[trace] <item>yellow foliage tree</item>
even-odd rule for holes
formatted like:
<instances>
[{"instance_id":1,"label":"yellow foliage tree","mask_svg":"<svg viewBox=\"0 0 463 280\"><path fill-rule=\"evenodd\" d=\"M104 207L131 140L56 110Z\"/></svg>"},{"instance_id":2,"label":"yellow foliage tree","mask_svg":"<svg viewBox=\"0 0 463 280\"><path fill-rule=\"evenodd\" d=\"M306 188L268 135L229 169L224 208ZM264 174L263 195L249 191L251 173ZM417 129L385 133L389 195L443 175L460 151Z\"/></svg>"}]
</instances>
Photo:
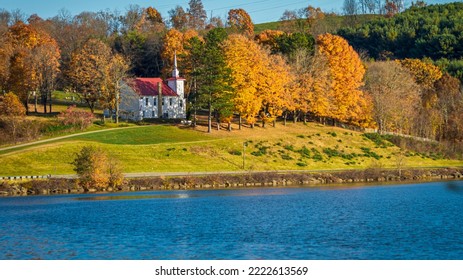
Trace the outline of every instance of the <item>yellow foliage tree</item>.
<instances>
[{"instance_id":1,"label":"yellow foliage tree","mask_svg":"<svg viewBox=\"0 0 463 280\"><path fill-rule=\"evenodd\" d=\"M399 63L404 67L409 70L415 79L415 81L425 89L431 89L436 81L437 81L441 78L443 74L441 70L430 62L426 62L418 59L406 59L397 61Z\"/></svg>"},{"instance_id":2,"label":"yellow foliage tree","mask_svg":"<svg viewBox=\"0 0 463 280\"><path fill-rule=\"evenodd\" d=\"M233 102L235 106L235 110L240 114L240 127L241 125L241 117L244 117L247 123L253 126L257 121L256 117L260 110L262 102L262 97L259 93L259 85L261 85L262 77L261 75L263 66L262 63L262 51L258 44L244 36L237 34L233 34L225 41L223 46L227 62L227 66L232 70L233 81L233 86L235 90L235 94L233 98Z\"/></svg>"},{"instance_id":3,"label":"yellow foliage tree","mask_svg":"<svg viewBox=\"0 0 463 280\"><path fill-rule=\"evenodd\" d=\"M262 74L263 80L263 85L261 86L259 91L262 96L262 117L263 125L264 127L266 122L273 122L275 127L275 122L278 117L282 115L284 111L291 107L294 102L294 96L292 95L290 86L292 77L290 73L291 72L289 67L281 56L277 55L271 55L264 53L263 60L264 65Z\"/></svg>"},{"instance_id":4,"label":"yellow foliage tree","mask_svg":"<svg viewBox=\"0 0 463 280\"><path fill-rule=\"evenodd\" d=\"M163 41L164 42L161 53L161 57L164 63L162 73L166 78L170 74L173 68L174 62L174 54L177 53L177 60L180 68L183 70L182 67L185 63L183 63L183 59L189 55L187 46L190 39L194 37L198 37L202 40L197 31L193 29L189 29L184 32L183 33L176 29L172 28L165 35ZM182 71L184 77L188 78L190 73L187 71ZM186 92L188 92L188 88L186 88Z\"/></svg>"},{"instance_id":5,"label":"yellow foliage tree","mask_svg":"<svg viewBox=\"0 0 463 280\"><path fill-rule=\"evenodd\" d=\"M346 40L339 36L328 34L324 34L317 37L318 51L327 57L328 63L333 84L332 89L329 94L332 102L329 117L339 121L353 124L361 126L371 126L372 122L371 99L359 89L363 84L363 79L365 72L365 68L362 63L359 56L349 44Z\"/></svg>"},{"instance_id":6,"label":"yellow foliage tree","mask_svg":"<svg viewBox=\"0 0 463 280\"><path fill-rule=\"evenodd\" d=\"M255 40L260 44L265 46L269 46L272 49L277 49L278 45L276 39L280 36L284 34L284 32L279 30L265 30L255 36Z\"/></svg>"}]
</instances>

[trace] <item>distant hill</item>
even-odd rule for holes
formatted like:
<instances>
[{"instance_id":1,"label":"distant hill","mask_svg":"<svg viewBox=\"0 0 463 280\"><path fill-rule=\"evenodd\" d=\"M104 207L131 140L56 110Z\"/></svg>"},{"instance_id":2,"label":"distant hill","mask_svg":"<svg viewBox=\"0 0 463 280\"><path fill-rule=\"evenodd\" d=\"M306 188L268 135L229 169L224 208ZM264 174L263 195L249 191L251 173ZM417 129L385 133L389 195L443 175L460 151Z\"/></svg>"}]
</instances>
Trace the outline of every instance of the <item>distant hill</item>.
<instances>
[{"instance_id":1,"label":"distant hill","mask_svg":"<svg viewBox=\"0 0 463 280\"><path fill-rule=\"evenodd\" d=\"M320 20L313 29L316 34L327 33L336 33L339 29L347 27L357 27L363 24L371 21L378 18L384 17L380 15L358 15L354 17L349 16L331 15L327 15L324 19ZM281 22L277 21L278 22L272 22L257 24L256 23L254 27L256 35L265 30L283 30Z\"/></svg>"},{"instance_id":2,"label":"distant hill","mask_svg":"<svg viewBox=\"0 0 463 280\"><path fill-rule=\"evenodd\" d=\"M339 29L338 34L347 39L354 48L358 50L366 50L371 57L376 59L415 58L422 58L426 57L434 60L445 59L455 60L456 59L463 59L463 3L449 3L451 4L433 5L421 8L411 8L402 13L390 18L378 18L355 27L347 27Z\"/></svg>"}]
</instances>

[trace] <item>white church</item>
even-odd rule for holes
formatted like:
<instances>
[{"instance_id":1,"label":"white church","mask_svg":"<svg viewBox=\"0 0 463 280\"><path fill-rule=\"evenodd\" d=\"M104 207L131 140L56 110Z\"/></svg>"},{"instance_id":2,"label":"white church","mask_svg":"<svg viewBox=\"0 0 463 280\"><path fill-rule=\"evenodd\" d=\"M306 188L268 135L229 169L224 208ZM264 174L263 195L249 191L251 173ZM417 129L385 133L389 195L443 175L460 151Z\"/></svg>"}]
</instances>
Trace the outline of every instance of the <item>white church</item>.
<instances>
[{"instance_id":1,"label":"white church","mask_svg":"<svg viewBox=\"0 0 463 280\"><path fill-rule=\"evenodd\" d=\"M138 78L128 79L123 82L121 92L120 112L121 117L137 121L145 119L161 118L166 119L186 119L186 100L184 92L184 85L185 79L180 77L177 67L177 60L175 54L174 63L174 69L172 73L172 77L164 81L160 78Z\"/></svg>"}]
</instances>

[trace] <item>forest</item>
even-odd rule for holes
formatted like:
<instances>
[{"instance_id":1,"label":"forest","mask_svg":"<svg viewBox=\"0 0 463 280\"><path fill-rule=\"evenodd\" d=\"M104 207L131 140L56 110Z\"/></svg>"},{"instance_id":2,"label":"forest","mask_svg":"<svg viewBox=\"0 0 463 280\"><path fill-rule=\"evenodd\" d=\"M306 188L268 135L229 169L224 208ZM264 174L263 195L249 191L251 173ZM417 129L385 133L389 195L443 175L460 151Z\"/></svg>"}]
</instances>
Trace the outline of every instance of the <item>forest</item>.
<instances>
[{"instance_id":1,"label":"forest","mask_svg":"<svg viewBox=\"0 0 463 280\"><path fill-rule=\"evenodd\" d=\"M27 16L18 11L0 11L0 128L16 142L21 126L31 128L23 118L32 110L50 114L53 105L52 94L55 90L77 93L92 113L98 108L115 110L121 82L125 77L167 77L172 70L174 53L178 56L179 71L186 80L191 120L196 120L196 111L207 112L209 133L215 123L219 129L238 119L240 128L244 125L252 127L257 123L276 126L277 120L308 121L351 127L358 129L370 128L382 133L395 133L458 144L463 138L463 94L461 84L463 73L463 3L428 6L421 0L407 9L397 6L394 1L385 1L384 6L377 6L379 15L366 22L356 23L357 14L349 10L352 1L345 1L344 28L334 30L325 25L325 18L340 15L326 14L318 8L309 6L295 11L284 11L277 30L265 30L256 34L252 20L244 9L231 9L226 20L216 17L208 18L201 0L190 0L187 7L175 6L165 18L153 7L130 6L125 13L114 11L86 12L73 16L63 9L55 18L43 19L35 15ZM371 12L363 1L358 1L364 13ZM42 108L30 107L30 103L40 104Z\"/></svg>"}]
</instances>

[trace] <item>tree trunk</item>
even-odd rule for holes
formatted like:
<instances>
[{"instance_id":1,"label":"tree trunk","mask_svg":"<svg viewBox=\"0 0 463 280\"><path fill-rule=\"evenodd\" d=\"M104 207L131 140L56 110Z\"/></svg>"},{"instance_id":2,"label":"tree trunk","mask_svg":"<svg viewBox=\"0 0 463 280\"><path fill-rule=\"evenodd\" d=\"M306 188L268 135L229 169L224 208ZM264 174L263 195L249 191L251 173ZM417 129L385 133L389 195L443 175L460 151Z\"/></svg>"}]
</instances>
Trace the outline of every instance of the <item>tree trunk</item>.
<instances>
[{"instance_id":1,"label":"tree trunk","mask_svg":"<svg viewBox=\"0 0 463 280\"><path fill-rule=\"evenodd\" d=\"M284 120L284 126L288 125L287 124L287 112L285 112L283 116Z\"/></svg>"},{"instance_id":2,"label":"tree trunk","mask_svg":"<svg viewBox=\"0 0 463 280\"><path fill-rule=\"evenodd\" d=\"M276 127L276 117L273 121L273 127Z\"/></svg>"},{"instance_id":3,"label":"tree trunk","mask_svg":"<svg viewBox=\"0 0 463 280\"><path fill-rule=\"evenodd\" d=\"M211 133L212 129L212 106L211 101L209 101L208 106L208 131L206 132Z\"/></svg>"},{"instance_id":4,"label":"tree trunk","mask_svg":"<svg viewBox=\"0 0 463 280\"><path fill-rule=\"evenodd\" d=\"M239 117L239 130L241 130L242 126L242 117L240 112Z\"/></svg>"},{"instance_id":5,"label":"tree trunk","mask_svg":"<svg viewBox=\"0 0 463 280\"><path fill-rule=\"evenodd\" d=\"M47 112L47 99L48 95L46 94L44 95L42 95L42 102L44 113L45 115Z\"/></svg>"},{"instance_id":6,"label":"tree trunk","mask_svg":"<svg viewBox=\"0 0 463 280\"><path fill-rule=\"evenodd\" d=\"M297 111L296 110L294 111L293 122L296 123L297 123L298 119Z\"/></svg>"},{"instance_id":7,"label":"tree trunk","mask_svg":"<svg viewBox=\"0 0 463 280\"><path fill-rule=\"evenodd\" d=\"M35 93L34 96L34 112L37 113L38 98L37 93Z\"/></svg>"},{"instance_id":8,"label":"tree trunk","mask_svg":"<svg viewBox=\"0 0 463 280\"><path fill-rule=\"evenodd\" d=\"M232 130L231 122L229 122L228 125L228 131L231 132Z\"/></svg>"},{"instance_id":9,"label":"tree trunk","mask_svg":"<svg viewBox=\"0 0 463 280\"><path fill-rule=\"evenodd\" d=\"M116 97L116 110L115 114L116 114L115 118L116 120L116 124L119 124L119 92L117 92Z\"/></svg>"},{"instance_id":10,"label":"tree trunk","mask_svg":"<svg viewBox=\"0 0 463 280\"><path fill-rule=\"evenodd\" d=\"M52 93L50 93L49 104L49 112L51 115L52 111Z\"/></svg>"}]
</instances>

